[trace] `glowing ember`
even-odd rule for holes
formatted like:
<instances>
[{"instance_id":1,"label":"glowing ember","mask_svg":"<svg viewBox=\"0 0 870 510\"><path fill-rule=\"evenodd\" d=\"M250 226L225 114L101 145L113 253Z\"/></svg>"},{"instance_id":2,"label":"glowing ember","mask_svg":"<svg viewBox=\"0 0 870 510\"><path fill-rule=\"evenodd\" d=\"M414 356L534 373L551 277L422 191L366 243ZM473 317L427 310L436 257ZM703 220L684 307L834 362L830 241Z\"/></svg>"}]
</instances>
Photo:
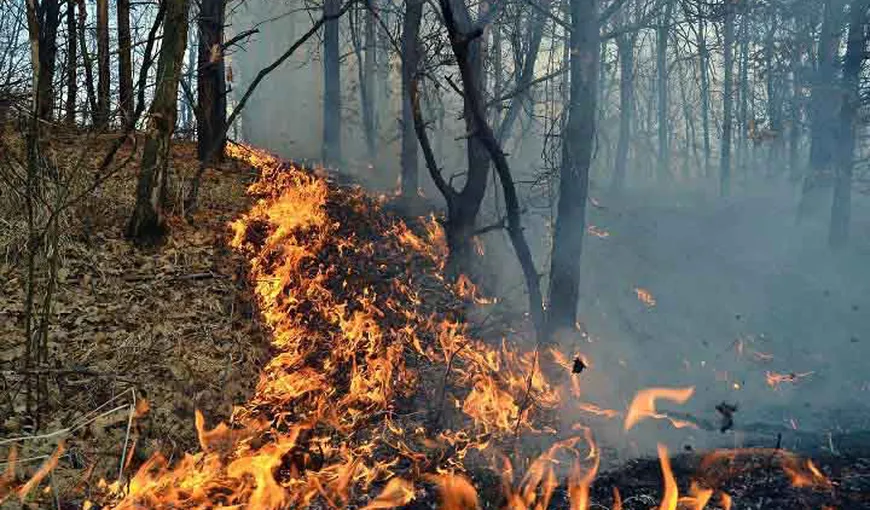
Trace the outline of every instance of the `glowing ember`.
<instances>
[{"instance_id":1,"label":"glowing ember","mask_svg":"<svg viewBox=\"0 0 870 510\"><path fill-rule=\"evenodd\" d=\"M766 381L769 386L774 389L778 389L781 384L786 383L796 383L801 379L811 375L815 372L794 373L784 374L768 371L766 373Z\"/></svg>"},{"instance_id":2,"label":"glowing ember","mask_svg":"<svg viewBox=\"0 0 870 510\"><path fill-rule=\"evenodd\" d=\"M651 292L645 289L641 288L635 288L634 291L638 299L644 304L649 307L654 307L656 304L656 300L653 296Z\"/></svg>"},{"instance_id":3,"label":"glowing ember","mask_svg":"<svg viewBox=\"0 0 870 510\"><path fill-rule=\"evenodd\" d=\"M588 234L601 239L605 239L610 237L610 233L605 230L593 225L588 225L587 230Z\"/></svg>"},{"instance_id":4,"label":"glowing ember","mask_svg":"<svg viewBox=\"0 0 870 510\"><path fill-rule=\"evenodd\" d=\"M624 430L628 431L639 422L647 418L664 419L668 419L675 427L680 428L694 426L692 423L671 418L656 411L656 400L661 399L683 404L694 394L694 387L688 387L686 388L650 388L639 391L634 398L629 407L626 416L624 424Z\"/></svg>"}]
</instances>

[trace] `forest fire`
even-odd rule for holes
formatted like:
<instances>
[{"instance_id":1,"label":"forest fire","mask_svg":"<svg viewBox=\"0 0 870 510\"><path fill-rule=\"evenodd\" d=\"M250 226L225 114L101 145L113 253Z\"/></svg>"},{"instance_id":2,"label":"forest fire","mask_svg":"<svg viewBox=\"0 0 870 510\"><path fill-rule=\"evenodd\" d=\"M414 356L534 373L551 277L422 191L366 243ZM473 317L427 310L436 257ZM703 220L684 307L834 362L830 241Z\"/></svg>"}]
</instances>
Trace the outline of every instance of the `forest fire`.
<instances>
[{"instance_id":1,"label":"forest fire","mask_svg":"<svg viewBox=\"0 0 870 510\"><path fill-rule=\"evenodd\" d=\"M443 509L480 509L481 498L464 465L468 453L477 451L491 457L501 477L500 492L506 509L547 509L561 485L573 510L590 508L590 490L602 460L590 428L578 423L571 428L580 434L556 441L517 475L509 458L498 452L512 444L520 431L554 433L546 414L562 405L562 395L536 368L537 352L520 352L505 339L496 347L469 336L462 320L463 301L490 304L466 277L453 286L443 279L443 236L432 219L421 224L420 235L398 220L387 217L359 189L343 189L253 148L231 145L228 154L257 168L262 176L248 191L260 199L247 215L232 224L234 248L246 253L263 318L272 329L275 355L264 368L254 397L225 423L208 430L199 411L195 419L201 450L172 464L157 453L127 482L108 486L118 501L114 508L205 508L246 505L250 508L306 507L318 502L334 509L354 504L366 509L395 508L425 497L427 485L435 488ZM692 426L657 410L657 400L685 403L695 391L690 388L650 388L639 391L625 413L625 431L648 418L669 420L676 427ZM665 489L660 510L704 509L715 493L694 483L682 498L665 447L658 449ZM795 486L823 487L825 478L814 465L783 454L783 468ZM570 358L554 348L552 355L571 378L573 397L580 397L578 362L585 368L591 364L583 353ZM621 413L583 402L575 404L584 412L613 419ZM710 454L707 463L737 456L738 452ZM624 502L615 489L614 508L621 508ZM729 495L720 493L723 508Z\"/></svg>"}]
</instances>

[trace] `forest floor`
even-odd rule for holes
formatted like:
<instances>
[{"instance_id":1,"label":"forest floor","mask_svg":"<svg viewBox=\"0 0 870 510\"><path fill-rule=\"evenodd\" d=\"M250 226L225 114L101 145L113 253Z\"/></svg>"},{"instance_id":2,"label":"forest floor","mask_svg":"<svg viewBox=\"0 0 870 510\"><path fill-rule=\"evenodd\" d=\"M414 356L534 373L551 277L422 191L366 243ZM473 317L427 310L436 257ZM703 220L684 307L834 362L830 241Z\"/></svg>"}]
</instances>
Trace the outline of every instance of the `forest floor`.
<instances>
[{"instance_id":1,"label":"forest floor","mask_svg":"<svg viewBox=\"0 0 870 510\"><path fill-rule=\"evenodd\" d=\"M63 242L63 260L50 334L54 369L48 370L51 391L42 431L56 431L88 423L67 436L65 461L58 464L50 485L65 497L57 497L59 508L77 508L98 489L98 479L115 480L124 447L132 445L128 469L131 473L156 451L162 451L170 463L206 445L206 436L194 427L194 410L201 410L210 424L232 417L235 406L247 403L264 413L263 400L251 400L258 379L268 376L269 342L275 340L261 317L248 276L251 261L242 251L230 248L231 222L250 212L256 201L245 190L257 176L250 166L230 160L218 170L206 173L200 210L189 224L174 210L170 218L171 234L163 246L146 249L133 247L121 234L134 197L135 164L107 183L91 208L91 221L75 221L67 226ZM714 469L700 469L705 453L688 452L671 458L681 494L689 492L689 479L699 479L734 498L734 509L870 508L870 460L847 450L812 456L821 474L796 483L781 470L778 450L745 452ZM0 264L0 397L5 407L0 424L0 440L30 433L19 404L23 373L11 361L20 355L23 301L20 226L1 218L0 244L6 256ZM593 508L615 508L613 488L621 490L624 510L655 507L662 498L663 474L658 458L645 456L613 464L592 483ZM360 203L352 196L330 199L330 214L354 223L335 228L376 228L392 224L385 219L359 220L376 216L377 212L356 210ZM636 387L622 381L620 372L600 370L623 353L599 351L588 383L600 396L611 395L610 387ZM478 466L469 468L469 476L477 482L483 508L499 508L499 472ZM197 166L193 144L176 143L173 150L173 171L181 188ZM148 413L140 404L132 441L126 437L131 406L92 421L93 410L116 408L134 397L148 402ZM34 467L54 450L54 442L23 442L18 459L32 459ZM375 286L386 266L355 267L369 262L363 258L346 262L364 278L357 283ZM434 508L437 497L431 484L423 483L408 508ZM421 308L452 306L439 286L420 303ZM52 142L56 151L76 151L84 143L71 137ZM377 240L378 230L364 233L373 240L372 254L380 256L394 247ZM656 308L669 303L661 280L648 285L657 300ZM553 497L552 508L568 508L565 488L557 488ZM31 508L54 507L50 492L33 501ZM326 254L332 262L346 256L341 245ZM632 313L652 315L651 306L640 302ZM616 236L631 227L614 221L609 227ZM404 407L432 402L418 397L411 401L397 400ZM709 507L725 508L717 492ZM641 275L633 274L620 281L645 282ZM579 419L575 410L567 410L563 420ZM0 459L10 453L0 442ZM423 380L430 375L420 360ZM373 496L361 495L362 503Z\"/></svg>"},{"instance_id":2,"label":"forest floor","mask_svg":"<svg viewBox=\"0 0 870 510\"><path fill-rule=\"evenodd\" d=\"M80 427L65 440L68 462L59 463L57 480L61 492L72 489L85 494L102 479L116 480L124 446L135 443L128 470L138 465L158 450L175 459L198 446L193 412L199 408L210 420L227 420L236 404L243 403L252 391L267 353L268 340L244 280L246 260L227 246L228 222L251 206L245 190L254 176L249 168L228 161L217 171L207 171L200 208L191 224L174 212L170 217L171 233L163 246L147 249L136 248L123 237L125 223L132 209L138 165L133 162L103 185L95 200L81 205L65 228L61 242L61 262L49 333L51 369L44 369L49 391L40 431L51 432ZM0 222L0 314L0 439L30 434L32 427L23 408L23 374L16 360L22 355L24 334L25 230L21 216L9 213ZM78 159L87 148L85 163L79 170L88 176L113 140L59 134L50 138L50 150L60 159ZM192 177L198 165L193 143L173 143L172 168L175 187ZM55 447L54 440L21 442L18 449L19 467L36 467ZM150 408L129 438L127 427L130 410L127 406L134 399ZM122 161L129 156L130 147L123 147L116 159ZM97 413L116 409L94 420Z\"/></svg>"}]
</instances>

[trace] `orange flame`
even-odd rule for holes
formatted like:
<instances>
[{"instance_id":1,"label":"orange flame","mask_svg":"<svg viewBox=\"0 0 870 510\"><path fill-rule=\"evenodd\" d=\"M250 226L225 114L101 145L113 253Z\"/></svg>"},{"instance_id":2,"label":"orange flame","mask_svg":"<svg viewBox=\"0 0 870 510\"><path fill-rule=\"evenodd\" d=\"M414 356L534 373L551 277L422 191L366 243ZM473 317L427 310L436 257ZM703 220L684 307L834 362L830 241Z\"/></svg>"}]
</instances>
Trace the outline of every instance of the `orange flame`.
<instances>
[{"instance_id":1,"label":"orange flame","mask_svg":"<svg viewBox=\"0 0 870 510\"><path fill-rule=\"evenodd\" d=\"M656 300L653 296L651 292L645 289L641 288L635 288L634 291L638 299L643 303L649 307L654 307L656 304Z\"/></svg>"},{"instance_id":2,"label":"orange flame","mask_svg":"<svg viewBox=\"0 0 870 510\"><path fill-rule=\"evenodd\" d=\"M629 406L624 424L624 430L628 431L639 422L647 418L666 419L670 420L675 427L680 428L694 425L690 423L670 418L667 415L656 412L656 400L661 399L672 401L681 404L685 403L694 394L694 387L688 387L686 388L650 388L642 390L638 392Z\"/></svg>"},{"instance_id":3,"label":"orange flame","mask_svg":"<svg viewBox=\"0 0 870 510\"><path fill-rule=\"evenodd\" d=\"M670 461L666 447L662 444L658 444L658 451L664 482L664 494L658 510L676 510L679 495L677 485L671 468Z\"/></svg>"}]
</instances>

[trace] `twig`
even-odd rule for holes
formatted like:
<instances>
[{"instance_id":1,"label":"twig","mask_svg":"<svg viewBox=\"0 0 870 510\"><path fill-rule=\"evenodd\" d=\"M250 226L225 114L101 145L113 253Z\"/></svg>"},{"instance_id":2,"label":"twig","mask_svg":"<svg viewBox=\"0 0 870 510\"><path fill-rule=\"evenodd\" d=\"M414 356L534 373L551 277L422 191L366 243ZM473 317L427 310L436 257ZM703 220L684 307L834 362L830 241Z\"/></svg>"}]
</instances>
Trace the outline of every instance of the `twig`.
<instances>
[{"instance_id":1,"label":"twig","mask_svg":"<svg viewBox=\"0 0 870 510\"><path fill-rule=\"evenodd\" d=\"M127 445L129 441L130 433L137 406L137 402L135 389L133 389L132 394L133 403L130 407L124 442L122 449L122 453L119 465L119 470L118 479L119 481L123 479L123 470L124 470L127 453Z\"/></svg>"}]
</instances>

